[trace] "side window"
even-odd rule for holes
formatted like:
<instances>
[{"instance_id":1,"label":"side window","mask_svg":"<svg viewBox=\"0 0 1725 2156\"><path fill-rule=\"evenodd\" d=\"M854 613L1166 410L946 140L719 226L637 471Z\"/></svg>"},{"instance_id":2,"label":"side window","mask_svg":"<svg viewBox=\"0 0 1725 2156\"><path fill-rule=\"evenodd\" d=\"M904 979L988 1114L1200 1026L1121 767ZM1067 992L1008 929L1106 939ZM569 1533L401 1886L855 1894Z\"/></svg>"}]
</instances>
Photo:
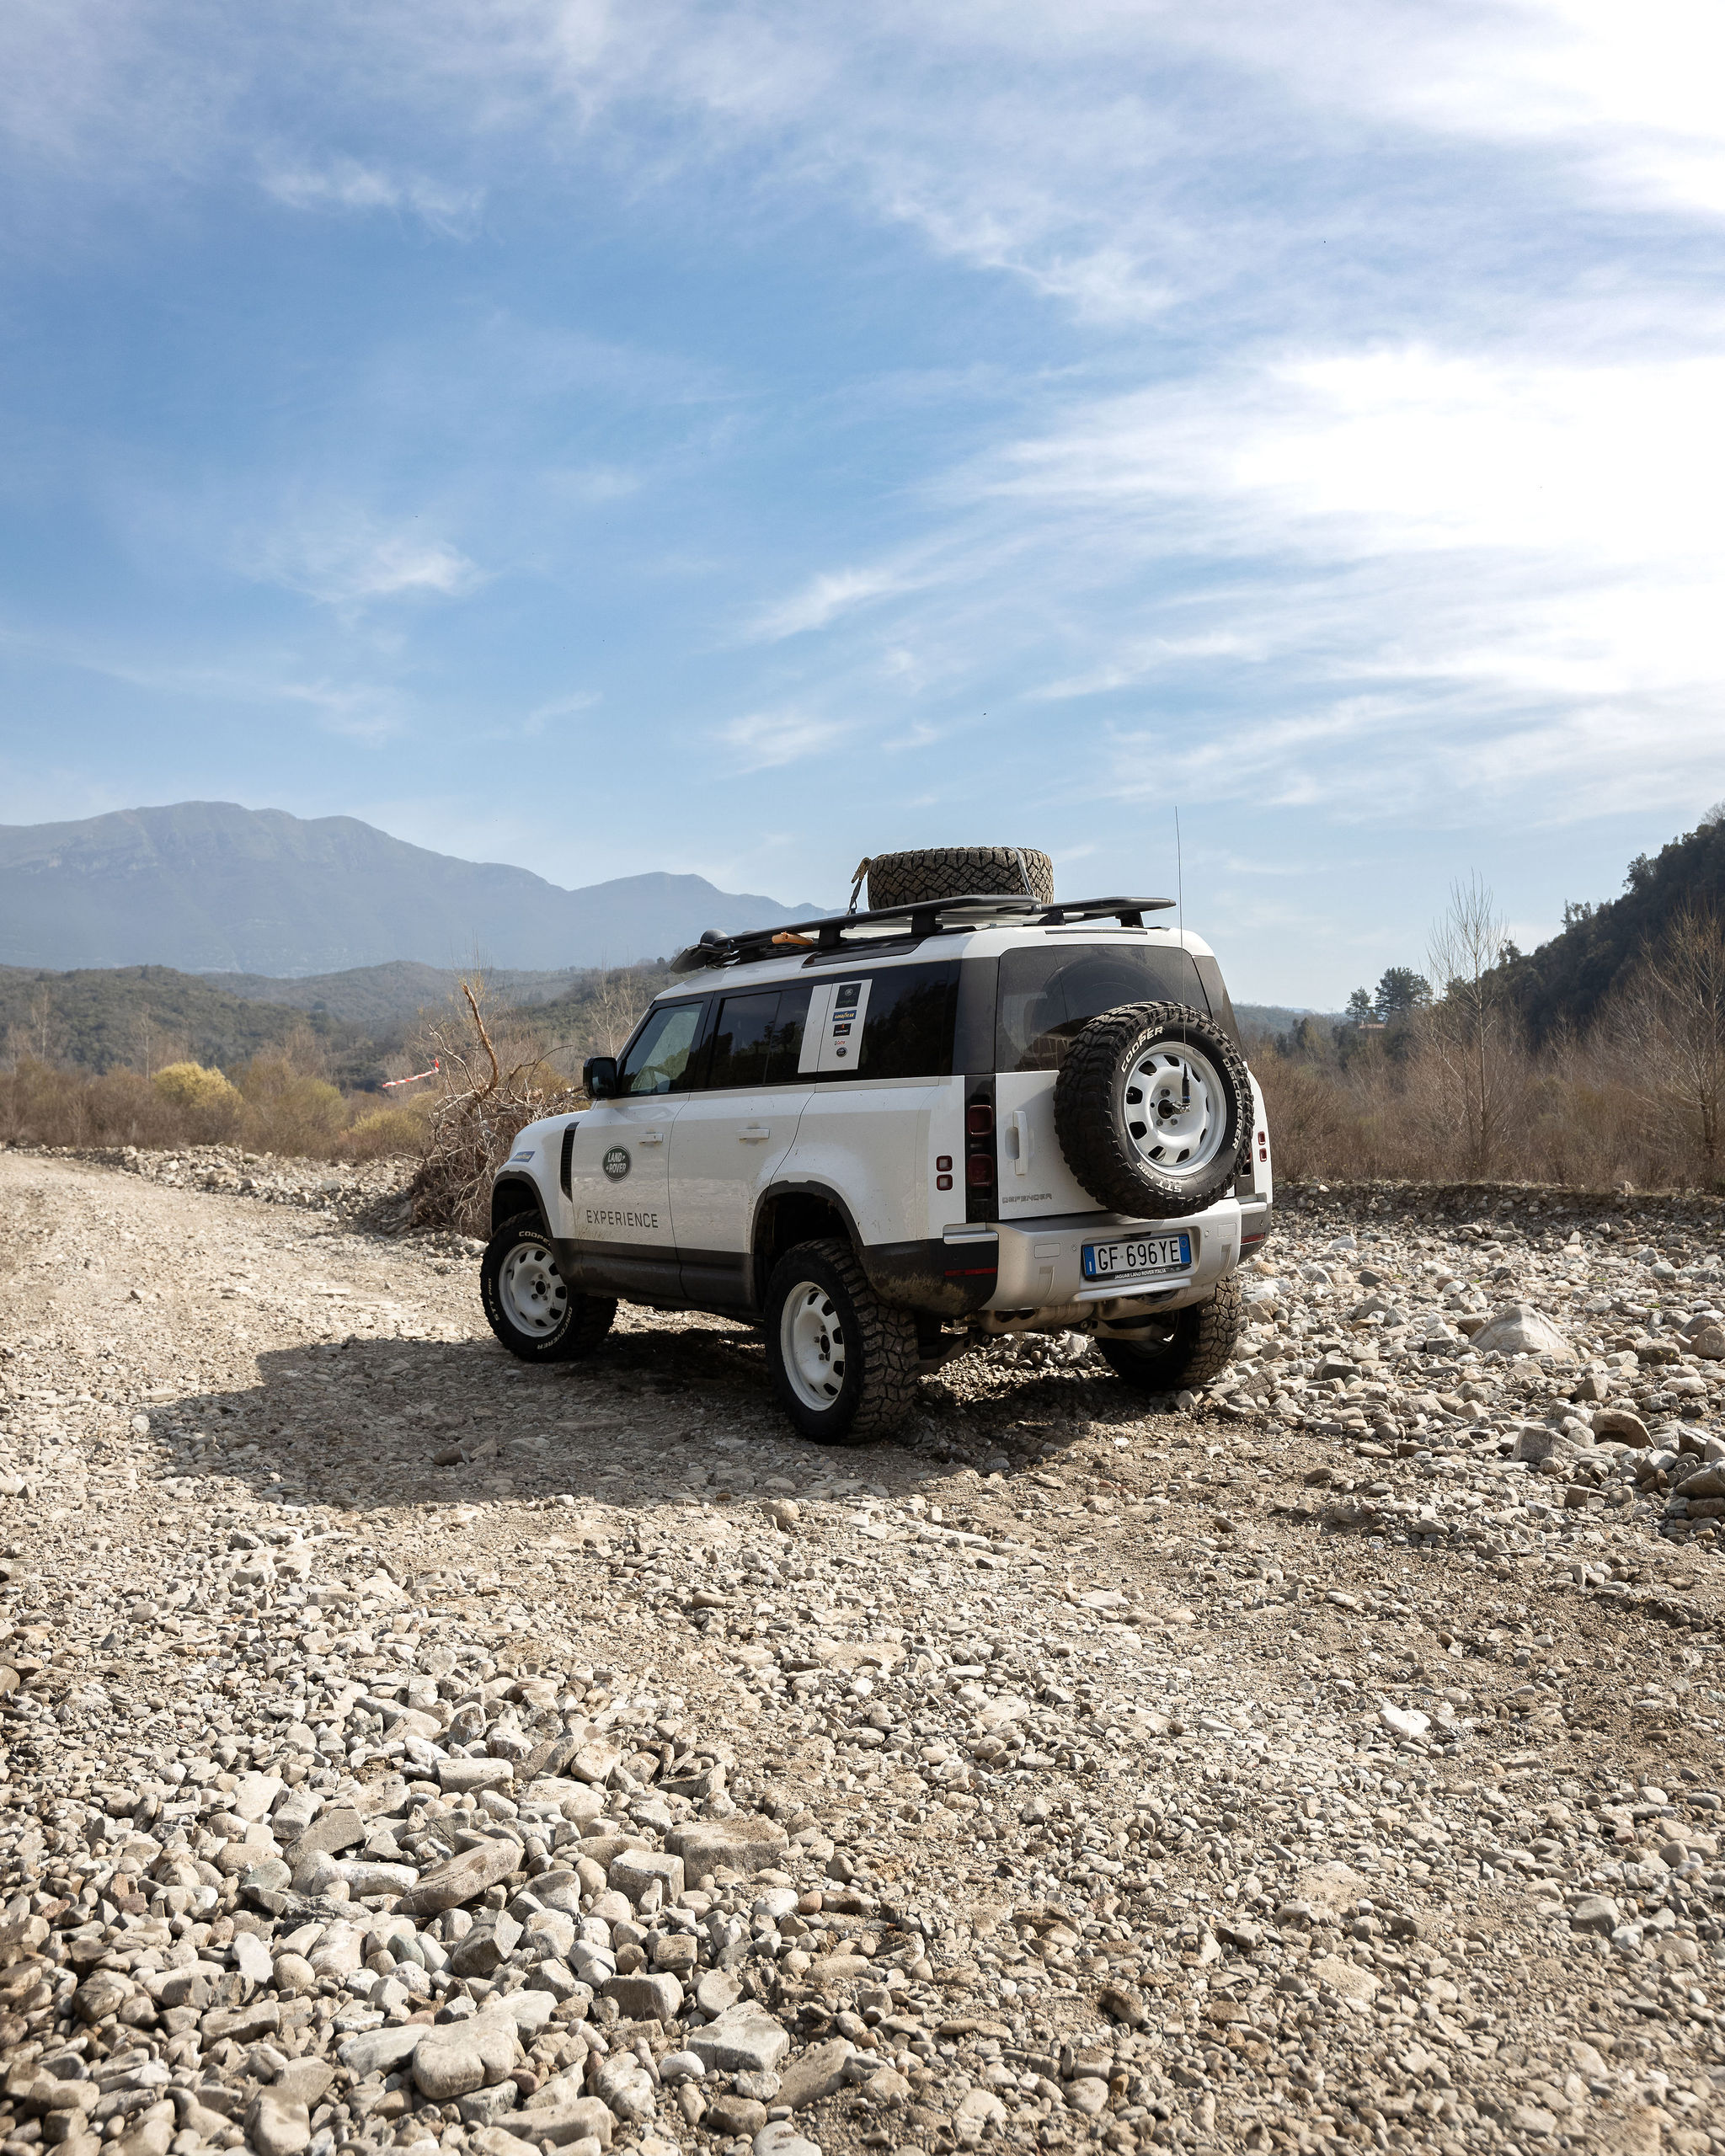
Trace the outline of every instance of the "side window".
<instances>
[{"instance_id":1,"label":"side window","mask_svg":"<svg viewBox=\"0 0 1725 2156\"><path fill-rule=\"evenodd\" d=\"M806 985L782 990L757 990L726 997L719 1006L705 1090L761 1086L795 1081L811 994Z\"/></svg>"},{"instance_id":2,"label":"side window","mask_svg":"<svg viewBox=\"0 0 1725 2156\"><path fill-rule=\"evenodd\" d=\"M691 1054L698 1033L704 1004L694 1002L663 1006L651 1013L620 1067L618 1091L624 1095L651 1095L683 1090Z\"/></svg>"},{"instance_id":3,"label":"side window","mask_svg":"<svg viewBox=\"0 0 1725 2156\"><path fill-rule=\"evenodd\" d=\"M706 1085L708 1091L764 1085L780 992L776 990L726 997L719 1006Z\"/></svg>"},{"instance_id":4,"label":"side window","mask_svg":"<svg viewBox=\"0 0 1725 2156\"><path fill-rule=\"evenodd\" d=\"M770 1045L766 1081L773 1085L796 1081L813 989L806 985L788 988L781 992Z\"/></svg>"},{"instance_id":5,"label":"side window","mask_svg":"<svg viewBox=\"0 0 1725 2156\"><path fill-rule=\"evenodd\" d=\"M1213 956L1195 957L1193 963L1205 994L1210 1014L1237 1048L1242 1045L1237 1020L1217 961Z\"/></svg>"},{"instance_id":6,"label":"side window","mask_svg":"<svg viewBox=\"0 0 1725 2156\"><path fill-rule=\"evenodd\" d=\"M932 1077L950 1075L960 969L956 961L884 969L869 976L869 991L863 1022L862 1052L855 1075L862 1079Z\"/></svg>"}]
</instances>

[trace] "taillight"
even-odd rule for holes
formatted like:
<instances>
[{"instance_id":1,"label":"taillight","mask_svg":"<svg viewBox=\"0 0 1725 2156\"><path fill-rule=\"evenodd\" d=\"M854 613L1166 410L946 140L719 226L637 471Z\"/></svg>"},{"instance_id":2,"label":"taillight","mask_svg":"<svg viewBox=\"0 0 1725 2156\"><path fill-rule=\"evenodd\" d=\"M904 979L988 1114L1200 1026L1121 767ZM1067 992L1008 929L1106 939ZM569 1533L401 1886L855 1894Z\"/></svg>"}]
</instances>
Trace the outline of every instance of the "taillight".
<instances>
[{"instance_id":1,"label":"taillight","mask_svg":"<svg viewBox=\"0 0 1725 2156\"><path fill-rule=\"evenodd\" d=\"M965 1107L965 1150L966 1219L980 1222L990 1219L998 1202L996 1190L998 1173L996 1159L996 1111L991 1075L975 1077L969 1082Z\"/></svg>"}]
</instances>

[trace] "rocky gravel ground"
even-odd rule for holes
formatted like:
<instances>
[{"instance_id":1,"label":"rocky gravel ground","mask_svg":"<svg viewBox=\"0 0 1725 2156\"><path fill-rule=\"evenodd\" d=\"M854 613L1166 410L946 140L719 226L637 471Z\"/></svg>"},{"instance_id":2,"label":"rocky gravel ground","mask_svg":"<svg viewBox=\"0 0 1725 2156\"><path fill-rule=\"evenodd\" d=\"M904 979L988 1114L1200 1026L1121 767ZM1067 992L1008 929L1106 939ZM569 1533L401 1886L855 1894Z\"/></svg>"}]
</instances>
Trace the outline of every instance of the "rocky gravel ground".
<instances>
[{"instance_id":1,"label":"rocky gravel ground","mask_svg":"<svg viewBox=\"0 0 1725 2156\"><path fill-rule=\"evenodd\" d=\"M1025 1340L947 1365L900 1442L827 1454L794 1440L771 1404L760 1345L741 1327L631 1312L592 1363L529 1371L501 1355L478 1318L471 1246L377 1235L377 1172L0 1154L0 2156L64 2143L76 2156L363 2148L760 2156L975 2147L1690 2151L1724 2146L1720 1749L1721 1274L1717 1209L1486 1193L1309 1192L1282 1205L1236 1366L1216 1388L1146 1412L1076 1340Z\"/></svg>"}]
</instances>

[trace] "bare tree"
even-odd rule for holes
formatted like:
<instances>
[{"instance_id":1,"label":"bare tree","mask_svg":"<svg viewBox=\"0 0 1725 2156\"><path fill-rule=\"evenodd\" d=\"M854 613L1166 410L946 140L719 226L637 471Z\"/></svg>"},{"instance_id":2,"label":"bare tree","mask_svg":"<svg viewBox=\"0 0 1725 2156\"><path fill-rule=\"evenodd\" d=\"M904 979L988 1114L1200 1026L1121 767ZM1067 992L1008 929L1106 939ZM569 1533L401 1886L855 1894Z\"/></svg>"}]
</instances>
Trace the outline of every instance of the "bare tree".
<instances>
[{"instance_id":1,"label":"bare tree","mask_svg":"<svg viewBox=\"0 0 1725 2156\"><path fill-rule=\"evenodd\" d=\"M433 1024L425 1038L438 1066L438 1096L430 1113L430 1135L425 1158L409 1188L413 1216L419 1225L454 1225L475 1235L488 1232L490 1177L523 1126L543 1115L579 1107L583 1097L567 1089L545 1059L541 1042L511 1014L487 1016L485 983L462 982L464 1010Z\"/></svg>"},{"instance_id":2,"label":"bare tree","mask_svg":"<svg viewBox=\"0 0 1725 2156\"><path fill-rule=\"evenodd\" d=\"M603 1044L601 1052L615 1056L623 1046L649 999L649 990L638 973L630 969L606 971L590 1006L592 1035Z\"/></svg>"},{"instance_id":3,"label":"bare tree","mask_svg":"<svg viewBox=\"0 0 1725 2156\"><path fill-rule=\"evenodd\" d=\"M1638 972L1616 1010L1614 1028L1627 1054L1623 1060L1633 1089L1681 1141L1711 1185L1720 1181L1725 1151L1725 927L1714 908L1693 901L1675 914L1657 947L1643 952Z\"/></svg>"},{"instance_id":4,"label":"bare tree","mask_svg":"<svg viewBox=\"0 0 1725 2156\"><path fill-rule=\"evenodd\" d=\"M51 1049L56 1045L59 1031L52 993L45 983L36 990L29 1005L29 1020L33 1050L37 1060L45 1063L50 1060Z\"/></svg>"},{"instance_id":5,"label":"bare tree","mask_svg":"<svg viewBox=\"0 0 1725 2156\"><path fill-rule=\"evenodd\" d=\"M1504 1053L1514 1047L1514 1025L1498 971L1509 940L1489 887L1476 874L1452 884L1449 906L1431 931L1429 961L1433 979L1442 985L1424 1013L1423 1033L1434 1061L1441 1098L1461 1135L1466 1166L1474 1175L1488 1174L1501 1155L1513 1101L1513 1058Z\"/></svg>"}]
</instances>

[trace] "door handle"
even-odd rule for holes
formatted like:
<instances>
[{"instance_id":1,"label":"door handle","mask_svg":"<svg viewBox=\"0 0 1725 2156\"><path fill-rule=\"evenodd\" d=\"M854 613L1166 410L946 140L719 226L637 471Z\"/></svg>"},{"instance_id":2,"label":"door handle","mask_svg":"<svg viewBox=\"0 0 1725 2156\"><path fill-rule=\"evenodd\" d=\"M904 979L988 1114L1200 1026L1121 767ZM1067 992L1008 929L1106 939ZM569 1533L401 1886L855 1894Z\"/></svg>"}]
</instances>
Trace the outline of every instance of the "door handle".
<instances>
[{"instance_id":1,"label":"door handle","mask_svg":"<svg viewBox=\"0 0 1725 2156\"><path fill-rule=\"evenodd\" d=\"M638 1133L637 1142L643 1145L655 1145L663 1143L664 1133L659 1130L647 1130Z\"/></svg>"},{"instance_id":2,"label":"door handle","mask_svg":"<svg viewBox=\"0 0 1725 2156\"><path fill-rule=\"evenodd\" d=\"M757 1142L769 1139L771 1135L771 1127L761 1124L750 1124L741 1127L739 1132L740 1140L743 1142Z\"/></svg>"},{"instance_id":3,"label":"door handle","mask_svg":"<svg viewBox=\"0 0 1725 2156\"><path fill-rule=\"evenodd\" d=\"M1021 1109L1013 1111L1011 1118L1011 1127L1014 1138L1013 1154L1015 1175L1023 1177L1028 1174L1032 1152L1032 1140L1030 1119L1026 1111Z\"/></svg>"}]
</instances>

